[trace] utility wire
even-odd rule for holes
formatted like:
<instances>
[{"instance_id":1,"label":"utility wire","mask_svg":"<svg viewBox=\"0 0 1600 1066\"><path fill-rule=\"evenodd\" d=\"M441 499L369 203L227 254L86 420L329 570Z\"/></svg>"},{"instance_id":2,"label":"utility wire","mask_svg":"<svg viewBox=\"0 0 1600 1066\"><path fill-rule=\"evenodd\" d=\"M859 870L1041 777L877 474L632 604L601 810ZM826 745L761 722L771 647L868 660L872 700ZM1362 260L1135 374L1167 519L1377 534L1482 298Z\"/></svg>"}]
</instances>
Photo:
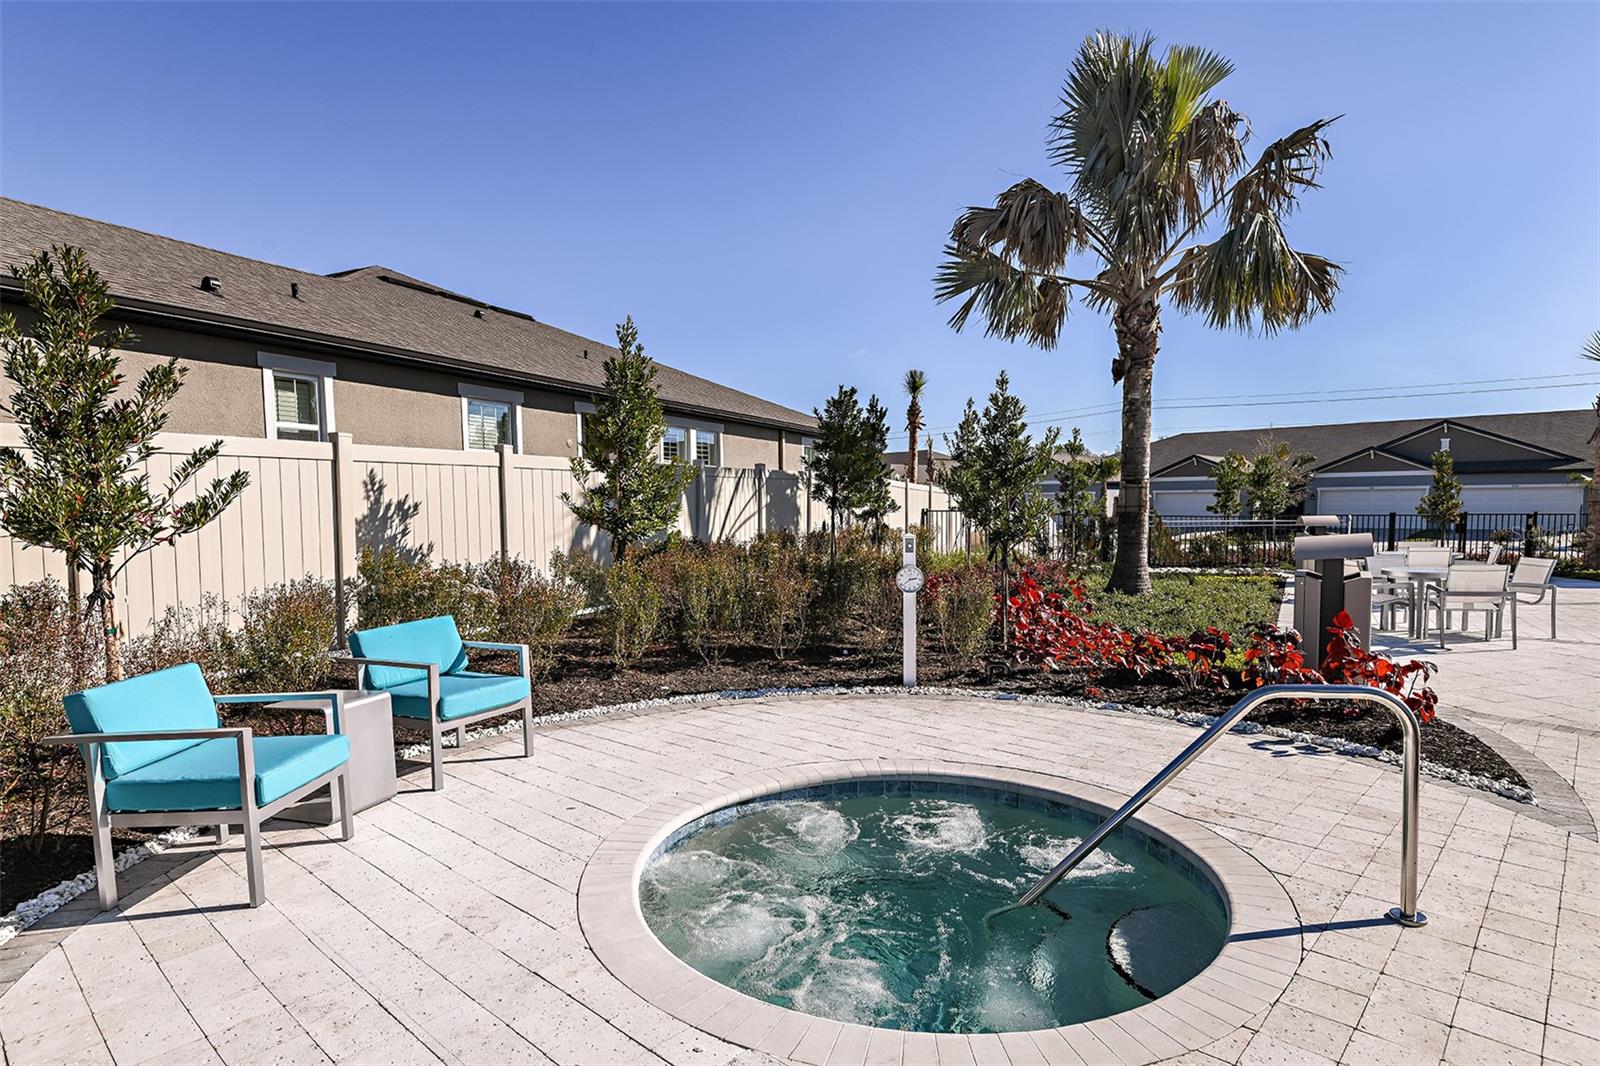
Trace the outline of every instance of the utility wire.
<instances>
[{"instance_id":1,"label":"utility wire","mask_svg":"<svg viewBox=\"0 0 1600 1066\"><path fill-rule=\"evenodd\" d=\"M1307 397L1302 393L1254 394L1258 397L1285 396L1298 397L1293 399L1243 399L1232 402L1189 402L1215 399L1222 400L1228 397L1195 397L1153 404L1153 411L1167 411L1285 406L1350 402L1380 402L1415 398L1506 393L1595 386L1600 384L1600 379L1481 389L1453 389L1426 391L1394 392L1378 395L1358 390L1327 390L1315 397ZM1030 428L1066 428L1067 420L1099 417L1120 412L1120 403L1109 403L1072 411L1044 412L1053 419L1045 422L1030 422ZM1540 379L1514 378L1510 379L1485 379L1481 382L1462 382L1457 384L1477 384L1501 381L1523 381ZM932 434L957 428L957 426L928 427L922 432ZM1429 388L1424 385L1402 387L1412 389ZM1358 395L1336 395L1345 392L1362 392ZM1547 375L1546 377L1568 377L1576 375Z\"/></svg>"},{"instance_id":2,"label":"utility wire","mask_svg":"<svg viewBox=\"0 0 1600 1066\"><path fill-rule=\"evenodd\" d=\"M1429 382L1391 386L1401 390L1430 389L1445 385L1458 386L1540 381L1574 378L1591 378L1594 370L1559 374L1471 380L1456 382ZM1177 403L1214 400L1259 400L1277 397L1304 397L1304 389L1289 392L1273 393L1257 393L1178 397L1157 404L1157 409ZM1120 410L1120 402L1112 401L1079 409L1054 410L1036 413L1035 417L1060 418L1099 413L1103 410ZM1320 390L1319 397L1346 394L1359 394L1359 398L1387 399L1402 398L1407 395L1434 395L1427 393L1402 392L1373 398L1367 386L1353 388ZM1595 384L1591 381L1575 381L1546 387L1562 387ZM925 427L932 432L954 429L956 425ZM1520 391L1514 388L1484 391Z\"/></svg>"}]
</instances>

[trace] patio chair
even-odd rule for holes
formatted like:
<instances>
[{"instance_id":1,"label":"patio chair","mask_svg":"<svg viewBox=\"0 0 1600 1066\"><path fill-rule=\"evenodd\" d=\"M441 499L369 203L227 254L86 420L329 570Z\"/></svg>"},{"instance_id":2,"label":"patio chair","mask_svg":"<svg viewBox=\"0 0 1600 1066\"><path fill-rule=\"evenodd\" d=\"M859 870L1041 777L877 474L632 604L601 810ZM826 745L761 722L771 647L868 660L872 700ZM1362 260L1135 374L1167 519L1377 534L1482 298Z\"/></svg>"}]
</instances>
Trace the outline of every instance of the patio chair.
<instances>
[{"instance_id":1,"label":"patio chair","mask_svg":"<svg viewBox=\"0 0 1600 1066\"><path fill-rule=\"evenodd\" d=\"M250 907L258 907L265 898L260 840L260 823L324 787L330 787L332 807L341 824L342 839L351 839L354 830L347 777L349 739L339 733L340 699L337 693L301 693L212 695L198 665L190 663L71 694L63 702L73 733L45 738L42 744L79 746L87 770L100 908L107 911L118 903L111 829L123 826L170 827L196 825L215 827L220 845L234 823L243 828ZM327 735L255 736L249 727L221 727L218 704L270 704L282 700L328 700L333 703Z\"/></svg>"},{"instance_id":2,"label":"patio chair","mask_svg":"<svg viewBox=\"0 0 1600 1066\"><path fill-rule=\"evenodd\" d=\"M1490 565L1498 565L1504 550L1504 546L1497 543L1489 546L1486 553L1485 562Z\"/></svg>"},{"instance_id":3,"label":"patio chair","mask_svg":"<svg viewBox=\"0 0 1600 1066\"><path fill-rule=\"evenodd\" d=\"M1449 566L1452 560L1450 549L1446 547L1424 546L1411 546L1406 549L1406 564L1411 567L1428 568L1443 568Z\"/></svg>"},{"instance_id":4,"label":"patio chair","mask_svg":"<svg viewBox=\"0 0 1600 1066\"><path fill-rule=\"evenodd\" d=\"M1395 615L1400 608L1407 611L1409 624L1415 607L1413 585L1408 581L1399 581L1384 574L1383 569L1406 565L1406 552L1376 552L1364 560L1365 568L1371 580L1372 607L1379 611L1379 627L1383 629L1396 629Z\"/></svg>"},{"instance_id":5,"label":"patio chair","mask_svg":"<svg viewBox=\"0 0 1600 1066\"><path fill-rule=\"evenodd\" d=\"M358 688L390 695L392 715L396 726L429 732L433 791L443 789L442 736L453 729L458 749L464 743L466 726L485 719L517 712L522 713L524 758L531 753L531 683L527 645L461 640L452 616L442 616L350 633L350 661L359 666ZM515 676L468 671L467 649L511 651L518 655L519 674Z\"/></svg>"},{"instance_id":6,"label":"patio chair","mask_svg":"<svg viewBox=\"0 0 1600 1066\"><path fill-rule=\"evenodd\" d=\"M1504 566L1451 567L1443 584L1431 584L1426 588L1424 610L1435 610L1439 633L1439 644L1443 649L1450 613L1460 610L1463 617L1463 631L1467 631L1470 612L1481 610L1485 613L1485 640L1499 632L1508 596L1507 587L1508 568Z\"/></svg>"},{"instance_id":7,"label":"patio chair","mask_svg":"<svg viewBox=\"0 0 1600 1066\"><path fill-rule=\"evenodd\" d=\"M1548 594L1550 606L1551 632L1552 641L1556 636L1557 587L1551 581L1555 564L1555 559L1524 557L1519 558L1511 572L1508 590L1511 609L1513 649L1517 647L1517 622L1518 604L1535 605L1543 602ZM1521 595L1533 594L1533 599L1523 600Z\"/></svg>"}]
</instances>

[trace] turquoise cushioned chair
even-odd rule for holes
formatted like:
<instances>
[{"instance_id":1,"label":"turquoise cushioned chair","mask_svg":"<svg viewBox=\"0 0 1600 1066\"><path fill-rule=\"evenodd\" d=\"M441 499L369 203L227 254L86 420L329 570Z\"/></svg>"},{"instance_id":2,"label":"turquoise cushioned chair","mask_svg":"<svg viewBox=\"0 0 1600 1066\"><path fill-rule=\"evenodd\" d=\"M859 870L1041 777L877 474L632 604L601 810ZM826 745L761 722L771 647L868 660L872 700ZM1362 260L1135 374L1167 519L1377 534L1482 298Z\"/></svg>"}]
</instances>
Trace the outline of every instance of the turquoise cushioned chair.
<instances>
[{"instance_id":1,"label":"turquoise cushioned chair","mask_svg":"<svg viewBox=\"0 0 1600 1066\"><path fill-rule=\"evenodd\" d=\"M448 729L454 730L458 749L464 740L466 726L482 719L518 712L522 713L524 758L531 753L531 684L527 645L461 640L452 616L441 616L350 633L350 660L360 666L359 688L389 693L394 724L404 728L429 731L433 790L443 789L442 734ZM516 652L520 674L512 676L469 671L467 649L486 649Z\"/></svg>"},{"instance_id":2,"label":"turquoise cushioned chair","mask_svg":"<svg viewBox=\"0 0 1600 1066\"><path fill-rule=\"evenodd\" d=\"M219 843L226 841L229 825L239 824L244 834L251 907L259 906L264 897L260 839L260 822L327 786L346 840L353 834L347 774L350 741L340 731L340 696L335 692L212 695L198 666L190 663L71 694L63 702L73 733L44 739L47 744L79 746L88 771L97 881L102 910L117 903L111 833L113 826L216 826ZM217 707L227 703L268 704L282 700L327 700L333 705L328 735L255 737L249 728L222 728Z\"/></svg>"}]
</instances>

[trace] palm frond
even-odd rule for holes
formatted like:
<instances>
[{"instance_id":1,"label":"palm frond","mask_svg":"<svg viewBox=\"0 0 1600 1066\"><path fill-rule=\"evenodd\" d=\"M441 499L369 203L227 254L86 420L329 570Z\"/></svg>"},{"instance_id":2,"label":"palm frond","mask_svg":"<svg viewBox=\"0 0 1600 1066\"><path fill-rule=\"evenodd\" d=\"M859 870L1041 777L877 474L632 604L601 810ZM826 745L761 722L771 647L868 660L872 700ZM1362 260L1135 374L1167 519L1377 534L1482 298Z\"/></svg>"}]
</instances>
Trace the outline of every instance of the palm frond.
<instances>
[{"instance_id":1,"label":"palm frond","mask_svg":"<svg viewBox=\"0 0 1600 1066\"><path fill-rule=\"evenodd\" d=\"M1161 66L1168 143L1174 143L1207 105L1208 94L1235 69L1232 62L1219 54L1197 46L1172 46L1168 50Z\"/></svg>"},{"instance_id":2,"label":"palm frond","mask_svg":"<svg viewBox=\"0 0 1600 1066\"><path fill-rule=\"evenodd\" d=\"M1214 328L1273 334L1283 328L1297 328L1316 314L1332 310L1343 267L1321 256L1297 251L1289 246L1276 213L1262 211L1239 220L1212 242L1191 249L1181 258L1169 291L1176 307L1201 313Z\"/></svg>"},{"instance_id":3,"label":"palm frond","mask_svg":"<svg viewBox=\"0 0 1600 1066\"><path fill-rule=\"evenodd\" d=\"M1023 338L1042 349L1054 348L1071 301L1067 285L1059 279L1032 275L987 249L966 246L951 242L945 249L946 257L935 275L935 297L939 303L965 296L948 322L954 330L961 331L975 310L985 321L985 334L1012 340Z\"/></svg>"},{"instance_id":4,"label":"palm frond","mask_svg":"<svg viewBox=\"0 0 1600 1066\"><path fill-rule=\"evenodd\" d=\"M1228 182L1239 173L1245 162L1245 144L1249 136L1248 121L1223 101L1211 101L1201 108L1178 134L1172 148L1173 179L1181 186L1182 215L1187 223L1199 220L1225 192Z\"/></svg>"},{"instance_id":5,"label":"palm frond","mask_svg":"<svg viewBox=\"0 0 1600 1066\"><path fill-rule=\"evenodd\" d=\"M1596 331L1589 337L1580 350L1581 357L1595 361L1600 361L1600 331Z\"/></svg>"},{"instance_id":6,"label":"palm frond","mask_svg":"<svg viewBox=\"0 0 1600 1066\"><path fill-rule=\"evenodd\" d=\"M1136 38L1101 31L1086 38L1074 60L1060 99L1061 111L1051 122L1050 154L1053 160L1073 174L1080 197L1112 202L1122 184L1142 168L1149 141L1161 133L1152 121L1157 103L1157 66L1153 58L1154 38L1149 34Z\"/></svg>"},{"instance_id":7,"label":"palm frond","mask_svg":"<svg viewBox=\"0 0 1600 1066\"><path fill-rule=\"evenodd\" d=\"M1298 207L1298 196L1302 191L1319 187L1317 178L1322 166L1331 154L1331 146L1322 133L1338 117L1318 120L1291 133L1267 146L1255 164L1234 187L1229 204L1229 225L1236 225L1250 216L1268 213L1282 217Z\"/></svg>"},{"instance_id":8,"label":"palm frond","mask_svg":"<svg viewBox=\"0 0 1600 1066\"><path fill-rule=\"evenodd\" d=\"M925 372L919 369L907 369L903 381L903 389L914 402L920 398L926 386L927 379Z\"/></svg>"},{"instance_id":9,"label":"palm frond","mask_svg":"<svg viewBox=\"0 0 1600 1066\"><path fill-rule=\"evenodd\" d=\"M1078 203L1066 194L1057 192L1032 179L1023 179L996 197L994 207L970 207L959 217L952 229L951 242L967 248L996 250L1028 270L1044 272L1061 270L1070 255L1089 246L1095 227Z\"/></svg>"}]
</instances>

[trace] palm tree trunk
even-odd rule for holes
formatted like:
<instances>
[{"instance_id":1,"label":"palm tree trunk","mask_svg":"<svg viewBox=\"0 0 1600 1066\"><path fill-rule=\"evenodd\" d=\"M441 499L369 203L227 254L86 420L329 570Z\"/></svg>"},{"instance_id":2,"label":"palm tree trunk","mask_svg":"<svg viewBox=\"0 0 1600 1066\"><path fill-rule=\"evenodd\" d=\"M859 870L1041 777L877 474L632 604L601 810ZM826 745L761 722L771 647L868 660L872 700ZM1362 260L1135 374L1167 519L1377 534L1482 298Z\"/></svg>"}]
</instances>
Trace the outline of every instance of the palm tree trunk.
<instances>
[{"instance_id":1,"label":"palm tree trunk","mask_svg":"<svg viewBox=\"0 0 1600 1066\"><path fill-rule=\"evenodd\" d=\"M1120 309L1113 320L1119 348L1118 362L1122 373L1122 430L1120 490L1116 506L1118 522L1116 557L1107 590L1139 594L1149 593L1152 589L1148 555L1151 504L1149 478L1154 364L1159 344L1159 307L1152 302Z\"/></svg>"}]
</instances>

